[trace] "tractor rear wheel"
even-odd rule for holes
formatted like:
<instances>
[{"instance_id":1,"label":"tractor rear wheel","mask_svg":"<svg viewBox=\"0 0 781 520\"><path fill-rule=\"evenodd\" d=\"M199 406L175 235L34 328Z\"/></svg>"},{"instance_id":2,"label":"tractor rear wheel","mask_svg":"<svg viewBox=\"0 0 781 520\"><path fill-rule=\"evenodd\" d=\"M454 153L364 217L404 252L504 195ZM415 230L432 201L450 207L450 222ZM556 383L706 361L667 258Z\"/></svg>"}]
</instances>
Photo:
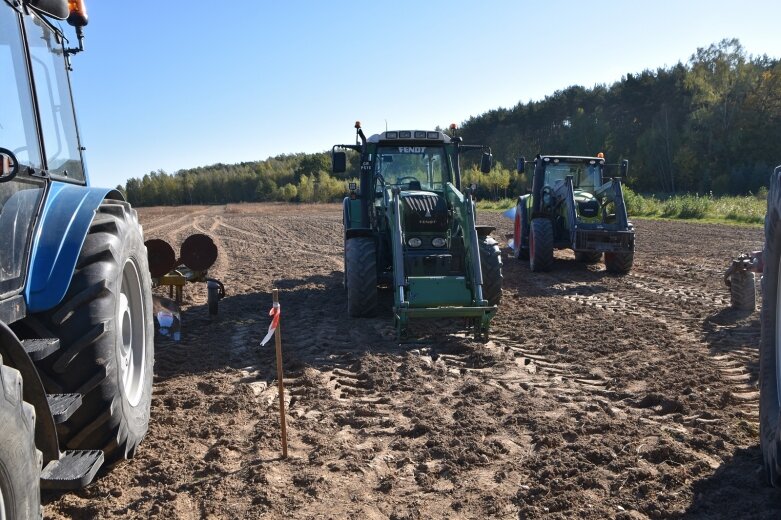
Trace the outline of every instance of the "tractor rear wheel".
<instances>
[{"instance_id":1,"label":"tractor rear wheel","mask_svg":"<svg viewBox=\"0 0 781 520\"><path fill-rule=\"evenodd\" d=\"M531 221L531 230L529 240L530 268L532 272L547 271L552 267L554 260L554 243L553 228L551 220L544 218L538 218Z\"/></svg>"},{"instance_id":2,"label":"tractor rear wheel","mask_svg":"<svg viewBox=\"0 0 781 520\"><path fill-rule=\"evenodd\" d=\"M365 237L357 237L346 240L345 245L345 266L347 286L347 296L348 314L352 317L367 317L375 315L377 310L377 283L375 242L373 238Z\"/></svg>"},{"instance_id":3,"label":"tractor rear wheel","mask_svg":"<svg viewBox=\"0 0 781 520\"><path fill-rule=\"evenodd\" d=\"M502 283L503 280L501 251L498 243L492 237L488 236L481 240L479 246L480 252L481 268L483 280L483 298L488 301L489 305L498 305L501 299Z\"/></svg>"},{"instance_id":4,"label":"tractor rear wheel","mask_svg":"<svg viewBox=\"0 0 781 520\"><path fill-rule=\"evenodd\" d=\"M593 264L597 263L601 260L602 254L601 252L575 251L575 257L576 261L588 264Z\"/></svg>"},{"instance_id":5,"label":"tractor rear wheel","mask_svg":"<svg viewBox=\"0 0 781 520\"><path fill-rule=\"evenodd\" d=\"M514 225L513 248L514 257L520 260L529 260L528 233L529 233L528 228L529 226L527 213L525 205L519 204L516 207L516 211Z\"/></svg>"},{"instance_id":6,"label":"tractor rear wheel","mask_svg":"<svg viewBox=\"0 0 781 520\"><path fill-rule=\"evenodd\" d=\"M604 255L606 270L611 273L616 274L627 274L632 269L633 263L634 252L606 252Z\"/></svg>"},{"instance_id":7,"label":"tractor rear wheel","mask_svg":"<svg viewBox=\"0 0 781 520\"><path fill-rule=\"evenodd\" d=\"M22 377L18 371L4 365L0 356L0 438L0 519L41 519L40 490L40 477L42 462L42 457L35 445L35 412L33 406L22 399Z\"/></svg>"},{"instance_id":8,"label":"tractor rear wheel","mask_svg":"<svg viewBox=\"0 0 781 520\"><path fill-rule=\"evenodd\" d=\"M66 295L57 307L37 316L44 327L60 340L61 349L37 364L48 393L78 393L83 395L82 406L63 424L58 426L61 449L102 449L107 462L131 457L148 430L151 401L154 358L151 283L146 250L136 212L125 201L106 200L97 210L83 245Z\"/></svg>"},{"instance_id":9,"label":"tractor rear wheel","mask_svg":"<svg viewBox=\"0 0 781 520\"><path fill-rule=\"evenodd\" d=\"M760 389L760 443L767 480L772 486L781 486L781 327L779 327L781 311L781 288L779 282L781 271L781 188L780 184L781 168L777 168L770 181L765 231L764 269L762 280L762 295L759 385Z\"/></svg>"}]
</instances>

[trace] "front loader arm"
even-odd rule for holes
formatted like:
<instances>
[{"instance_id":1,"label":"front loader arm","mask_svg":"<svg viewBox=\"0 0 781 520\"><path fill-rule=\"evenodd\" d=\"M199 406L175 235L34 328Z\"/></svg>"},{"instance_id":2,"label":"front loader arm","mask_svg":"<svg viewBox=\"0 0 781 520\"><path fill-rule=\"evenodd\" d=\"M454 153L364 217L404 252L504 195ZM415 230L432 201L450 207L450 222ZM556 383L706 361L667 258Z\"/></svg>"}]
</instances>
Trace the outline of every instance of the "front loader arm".
<instances>
[{"instance_id":1,"label":"front loader arm","mask_svg":"<svg viewBox=\"0 0 781 520\"><path fill-rule=\"evenodd\" d=\"M389 218L393 263L393 281L395 305L398 308L406 306L404 290L406 284L405 280L403 250L403 233L401 225L400 206L400 192L399 188L393 188L390 204L390 211Z\"/></svg>"},{"instance_id":2,"label":"front loader arm","mask_svg":"<svg viewBox=\"0 0 781 520\"><path fill-rule=\"evenodd\" d=\"M473 289L474 306L487 306L487 302L483 297L482 287L483 283L478 236L476 228L476 220L473 200L470 195L465 197L452 183L447 183L445 189L446 198L450 207L453 211L454 217L464 233L464 243L467 271L467 276Z\"/></svg>"},{"instance_id":3,"label":"front loader arm","mask_svg":"<svg viewBox=\"0 0 781 520\"><path fill-rule=\"evenodd\" d=\"M576 235L578 226L577 215L575 204L573 176L567 176L564 181L555 189L553 194L555 199L563 201L565 205L568 219L570 236L570 243L575 244Z\"/></svg>"}]
</instances>

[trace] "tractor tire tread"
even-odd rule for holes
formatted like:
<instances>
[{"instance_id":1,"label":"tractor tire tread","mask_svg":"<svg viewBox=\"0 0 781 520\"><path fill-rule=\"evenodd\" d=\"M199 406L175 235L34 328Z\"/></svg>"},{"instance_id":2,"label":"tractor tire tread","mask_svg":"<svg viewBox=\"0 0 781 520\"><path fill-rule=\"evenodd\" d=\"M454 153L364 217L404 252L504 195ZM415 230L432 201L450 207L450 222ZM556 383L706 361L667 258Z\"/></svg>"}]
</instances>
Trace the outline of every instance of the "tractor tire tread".
<instances>
[{"instance_id":1,"label":"tractor tire tread","mask_svg":"<svg viewBox=\"0 0 781 520\"><path fill-rule=\"evenodd\" d=\"M370 317L375 315L377 311L377 288L376 255L374 239L365 237L357 237L346 240L345 245L345 266L347 285L347 293L348 315L352 317Z\"/></svg>"},{"instance_id":2,"label":"tractor tire tread","mask_svg":"<svg viewBox=\"0 0 781 520\"><path fill-rule=\"evenodd\" d=\"M622 275L630 272L633 266L634 252L615 252L605 253L605 263L606 269L609 273Z\"/></svg>"},{"instance_id":3,"label":"tractor tire tread","mask_svg":"<svg viewBox=\"0 0 781 520\"><path fill-rule=\"evenodd\" d=\"M759 380L760 400L759 427L761 452L767 481L770 485L777 487L781 486L781 406L779 406L779 372L777 362L777 310L779 282L779 260L781 260L781 184L781 168L777 168L771 178L767 202L767 211L765 221L765 237L764 266L762 282L761 336L759 350Z\"/></svg>"},{"instance_id":4,"label":"tractor tire tread","mask_svg":"<svg viewBox=\"0 0 781 520\"><path fill-rule=\"evenodd\" d=\"M530 241L533 241L533 247L530 247L530 267L533 272L549 271L552 267L554 262L554 235L552 222L547 218L536 218L531 221Z\"/></svg>"},{"instance_id":5,"label":"tractor tire tread","mask_svg":"<svg viewBox=\"0 0 781 520\"><path fill-rule=\"evenodd\" d=\"M0 511L5 517L25 519L41 519L40 484L40 476L43 458L35 443L35 408L23 400L23 382L21 374L13 368L4 364L0 355L0 419L3 425L0 431L0 482L7 511Z\"/></svg>"},{"instance_id":6,"label":"tractor tire tread","mask_svg":"<svg viewBox=\"0 0 781 520\"><path fill-rule=\"evenodd\" d=\"M60 340L62 347L58 352L36 363L47 391L82 393L82 406L64 423L57 426L61 449L100 449L110 446L104 453L106 462L113 463L132 454L148 430L151 399L153 352L153 330L151 320L151 283L143 237L136 212L124 201L105 200L97 210L88 234L85 238L67 294L58 306L35 317ZM115 323L117 303L121 290L125 254L136 262L145 313L146 369L142 395L137 406L133 407L126 400L119 375L119 362L115 335L119 328Z\"/></svg>"}]
</instances>

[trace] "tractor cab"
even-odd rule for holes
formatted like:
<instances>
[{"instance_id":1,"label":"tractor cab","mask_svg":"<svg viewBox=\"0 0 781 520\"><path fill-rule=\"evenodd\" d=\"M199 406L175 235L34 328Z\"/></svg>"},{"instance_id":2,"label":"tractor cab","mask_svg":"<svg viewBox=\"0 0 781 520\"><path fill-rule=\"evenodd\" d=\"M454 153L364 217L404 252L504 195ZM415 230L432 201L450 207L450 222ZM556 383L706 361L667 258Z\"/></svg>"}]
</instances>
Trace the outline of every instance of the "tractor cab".
<instances>
[{"instance_id":1,"label":"tractor cab","mask_svg":"<svg viewBox=\"0 0 781 520\"><path fill-rule=\"evenodd\" d=\"M400 203L400 216L406 267L409 274L445 275L456 271L463 275L463 265L451 263L452 257L446 249L448 245L449 220L445 191L448 183L455 184L455 172L451 165L451 157L444 143L450 143L450 137L440 132L410 131L398 131L371 136L367 141L377 145L370 159L372 163L375 199L371 212L375 217L383 214L397 192ZM390 242L383 247L391 248ZM413 135L419 140L410 140ZM380 223L388 221L380 218ZM399 134L405 137L399 140Z\"/></svg>"}]
</instances>

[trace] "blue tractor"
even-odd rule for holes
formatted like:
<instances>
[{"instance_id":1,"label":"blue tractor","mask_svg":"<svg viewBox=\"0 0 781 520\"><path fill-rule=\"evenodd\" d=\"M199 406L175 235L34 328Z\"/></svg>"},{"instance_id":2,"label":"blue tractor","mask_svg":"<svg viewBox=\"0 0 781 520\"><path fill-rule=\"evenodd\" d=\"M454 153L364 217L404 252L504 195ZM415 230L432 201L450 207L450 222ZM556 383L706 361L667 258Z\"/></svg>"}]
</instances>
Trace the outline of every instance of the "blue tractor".
<instances>
[{"instance_id":1,"label":"blue tractor","mask_svg":"<svg viewBox=\"0 0 781 520\"><path fill-rule=\"evenodd\" d=\"M148 430L154 357L151 282L146 251L137 214L116 190L90 187L84 160L84 150L75 117L69 79L71 56L83 48L83 27L88 21L82 0L0 0L0 299L0 518L40 518L40 488L73 489L88 484L103 464L131 457ZM76 28L76 44L69 44L59 25L63 19Z\"/></svg>"}]
</instances>

